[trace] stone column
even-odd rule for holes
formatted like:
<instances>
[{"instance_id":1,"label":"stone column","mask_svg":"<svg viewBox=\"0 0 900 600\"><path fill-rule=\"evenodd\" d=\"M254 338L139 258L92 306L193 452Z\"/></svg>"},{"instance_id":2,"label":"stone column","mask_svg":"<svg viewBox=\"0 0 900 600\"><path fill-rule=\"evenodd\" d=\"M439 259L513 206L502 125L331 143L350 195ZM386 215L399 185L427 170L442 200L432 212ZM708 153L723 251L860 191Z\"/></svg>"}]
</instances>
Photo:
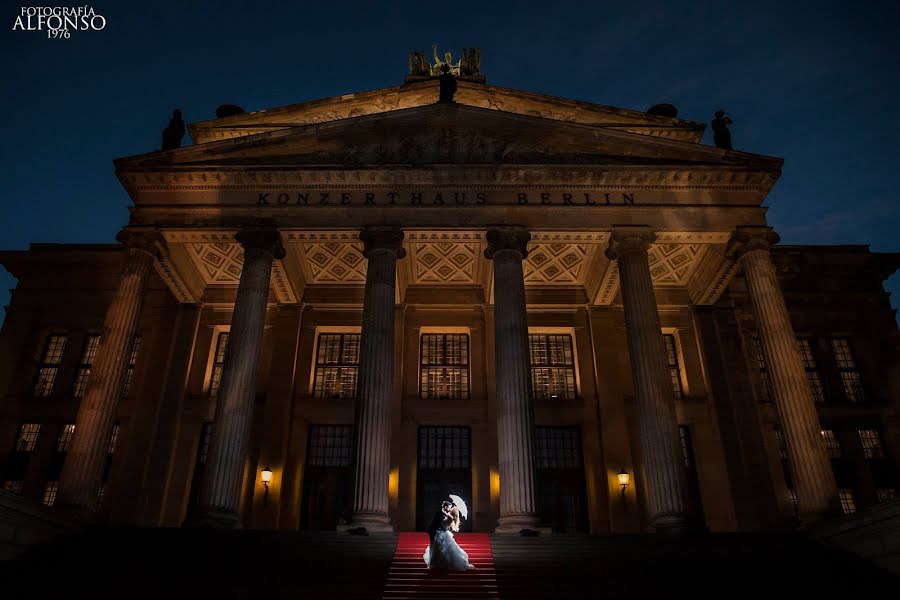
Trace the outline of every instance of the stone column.
<instances>
[{"instance_id":1,"label":"stone column","mask_svg":"<svg viewBox=\"0 0 900 600\"><path fill-rule=\"evenodd\" d=\"M107 456L108 445L124 384L129 356L142 308L145 291L153 266L158 238L155 234L143 235L124 230L116 238L127 247L128 257L114 298L106 312L101 338L86 392L80 403L75 424L75 434L60 477L59 505L78 512L92 513L96 510L99 489Z\"/></svg>"},{"instance_id":2,"label":"stone column","mask_svg":"<svg viewBox=\"0 0 900 600\"><path fill-rule=\"evenodd\" d=\"M486 235L488 245L484 257L493 260L494 294L495 378L497 411L497 430L500 486L500 514L495 531L499 533L516 533L525 528L535 529L539 522L536 499L534 465L534 417L529 368L530 363L524 278L522 262L527 256L527 245L532 236L526 230L509 228L488 231Z\"/></svg>"},{"instance_id":3,"label":"stone column","mask_svg":"<svg viewBox=\"0 0 900 600\"><path fill-rule=\"evenodd\" d=\"M770 246L779 241L779 237L770 227L739 227L730 241L728 251L734 257L739 259L747 285L760 341L763 351L774 397L787 447L788 459L796 488L799 515L801 522L809 522L840 512L837 487L822 439L820 425L797 345L796 337L769 252Z\"/></svg>"},{"instance_id":4,"label":"stone column","mask_svg":"<svg viewBox=\"0 0 900 600\"><path fill-rule=\"evenodd\" d=\"M356 411L356 442L355 483L350 528L364 527L371 532L392 532L389 516L389 481L391 438L391 404L394 388L393 366L394 356L396 262L405 256L402 231L395 228L371 227L361 232L359 236L364 244L364 255L368 260L364 298L358 387L359 395Z\"/></svg>"},{"instance_id":5,"label":"stone column","mask_svg":"<svg viewBox=\"0 0 900 600\"><path fill-rule=\"evenodd\" d=\"M233 313L220 386L218 393L205 475L201 484L197 514L193 524L233 527L238 520L247 448L256 389L257 373L265 322L270 279L273 260L283 258L285 254L280 233L273 229L246 229L236 234L236 240L244 247L244 260Z\"/></svg>"},{"instance_id":6,"label":"stone column","mask_svg":"<svg viewBox=\"0 0 900 600\"><path fill-rule=\"evenodd\" d=\"M655 234L647 227L619 227L613 231L606 254L612 261L617 259L635 396L639 407L643 473L650 523L657 531L686 529L690 524L689 497L681 450L677 419L663 336L649 268L647 248L655 239Z\"/></svg>"}]
</instances>

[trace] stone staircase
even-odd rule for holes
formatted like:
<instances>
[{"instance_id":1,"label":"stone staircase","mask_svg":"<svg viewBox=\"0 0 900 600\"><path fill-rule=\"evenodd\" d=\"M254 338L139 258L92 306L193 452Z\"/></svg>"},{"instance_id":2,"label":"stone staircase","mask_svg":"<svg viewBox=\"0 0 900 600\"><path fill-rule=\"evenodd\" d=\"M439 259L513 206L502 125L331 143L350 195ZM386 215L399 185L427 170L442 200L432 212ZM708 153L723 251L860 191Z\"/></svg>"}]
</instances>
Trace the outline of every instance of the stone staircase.
<instances>
[{"instance_id":1,"label":"stone staircase","mask_svg":"<svg viewBox=\"0 0 900 600\"><path fill-rule=\"evenodd\" d=\"M383 596L383 600L418 599L494 599L499 598L489 535L481 533L462 533L454 535L456 540L469 556L470 562L476 566L475 570L460 572L445 572L427 569L423 559L423 554L430 541L426 533L401 533L390 568Z\"/></svg>"},{"instance_id":2,"label":"stone staircase","mask_svg":"<svg viewBox=\"0 0 900 600\"><path fill-rule=\"evenodd\" d=\"M691 596L695 598L748 597L840 598L893 597L900 586L898 578L851 553L811 541L799 535L740 534L573 536L522 537L459 533L458 539L478 568L472 572L452 573L427 572L421 556L428 542L425 533L356 536L321 533L125 527L102 527L53 541L0 564L3 598L176 598L355 599L548 598L595 599Z\"/></svg>"},{"instance_id":3,"label":"stone staircase","mask_svg":"<svg viewBox=\"0 0 900 600\"><path fill-rule=\"evenodd\" d=\"M593 599L661 597L725 598L729 597L788 598L838 598L891 597L900 586L898 578L848 552L824 546L798 535L731 534L575 536L528 537L492 536L492 548L500 598L541 598Z\"/></svg>"}]
</instances>

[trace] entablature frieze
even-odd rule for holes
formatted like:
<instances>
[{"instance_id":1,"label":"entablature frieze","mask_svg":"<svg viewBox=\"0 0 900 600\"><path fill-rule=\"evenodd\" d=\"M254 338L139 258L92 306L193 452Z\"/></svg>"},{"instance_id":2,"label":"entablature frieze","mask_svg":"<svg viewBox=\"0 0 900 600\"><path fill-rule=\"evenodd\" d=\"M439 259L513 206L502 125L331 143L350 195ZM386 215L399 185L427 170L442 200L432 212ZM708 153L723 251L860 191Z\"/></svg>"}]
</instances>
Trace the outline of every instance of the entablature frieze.
<instances>
[{"instance_id":1,"label":"entablature frieze","mask_svg":"<svg viewBox=\"0 0 900 600\"><path fill-rule=\"evenodd\" d=\"M306 189L355 190L424 190L441 188L465 191L511 189L525 191L564 188L579 192L652 191L688 192L715 191L767 193L777 180L779 173L743 167L695 167L688 169L604 166L571 168L549 168L526 165L486 167L451 167L388 169L343 169L239 170L209 170L137 171L119 172L118 177L137 203L142 203L139 192L221 192L228 191L261 192L302 191Z\"/></svg>"}]
</instances>

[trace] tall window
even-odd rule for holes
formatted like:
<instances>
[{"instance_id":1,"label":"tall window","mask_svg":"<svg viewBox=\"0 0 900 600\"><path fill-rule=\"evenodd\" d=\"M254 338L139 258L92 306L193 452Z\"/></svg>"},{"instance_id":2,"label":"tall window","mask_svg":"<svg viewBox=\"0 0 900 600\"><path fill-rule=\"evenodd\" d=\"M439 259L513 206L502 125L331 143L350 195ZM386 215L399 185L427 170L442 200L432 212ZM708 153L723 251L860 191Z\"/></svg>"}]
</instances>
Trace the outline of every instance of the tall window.
<instances>
[{"instance_id":1,"label":"tall window","mask_svg":"<svg viewBox=\"0 0 900 600\"><path fill-rule=\"evenodd\" d=\"M49 336L42 355L34 387L33 395L36 397L48 397L52 395L56 379L67 339L67 335L55 334Z\"/></svg>"},{"instance_id":2,"label":"tall window","mask_svg":"<svg viewBox=\"0 0 900 600\"><path fill-rule=\"evenodd\" d=\"M348 425L312 425L310 429L308 447L307 466L314 467L348 467L352 465L353 451L353 427Z\"/></svg>"},{"instance_id":3,"label":"tall window","mask_svg":"<svg viewBox=\"0 0 900 600\"><path fill-rule=\"evenodd\" d=\"M854 496L852 490L848 488L842 488L838 490L843 513L846 515L852 514L856 512L856 506Z\"/></svg>"},{"instance_id":4,"label":"tall window","mask_svg":"<svg viewBox=\"0 0 900 600\"><path fill-rule=\"evenodd\" d=\"M570 427L552 427L536 426L535 431L535 465L537 469L579 469L581 465L581 448L580 437L578 428Z\"/></svg>"},{"instance_id":5,"label":"tall window","mask_svg":"<svg viewBox=\"0 0 900 600\"><path fill-rule=\"evenodd\" d=\"M867 459L884 459L884 453L882 448L878 431L873 429L860 429L858 432L860 441Z\"/></svg>"},{"instance_id":6,"label":"tall window","mask_svg":"<svg viewBox=\"0 0 900 600\"><path fill-rule=\"evenodd\" d=\"M70 423L62 425L57 438L55 451L51 457L45 479L45 484L42 501L45 506L50 507L54 505L57 496L59 480L67 453L71 446L75 430L75 425Z\"/></svg>"},{"instance_id":7,"label":"tall window","mask_svg":"<svg viewBox=\"0 0 900 600\"><path fill-rule=\"evenodd\" d=\"M574 399L576 395L574 355L571 334L530 334L529 338L532 385L532 391L534 399Z\"/></svg>"},{"instance_id":8,"label":"tall window","mask_svg":"<svg viewBox=\"0 0 900 600\"><path fill-rule=\"evenodd\" d=\"M42 499L42 504L47 507L51 507L55 504L59 483L58 481L46 482L44 489Z\"/></svg>"},{"instance_id":9,"label":"tall window","mask_svg":"<svg viewBox=\"0 0 900 600\"><path fill-rule=\"evenodd\" d=\"M132 343L131 352L130 352L125 374L125 380L122 392L122 398L128 397L133 379L137 358L140 350L142 337L138 336L135 336Z\"/></svg>"},{"instance_id":10,"label":"tall window","mask_svg":"<svg viewBox=\"0 0 900 600\"><path fill-rule=\"evenodd\" d=\"M357 333L331 333L319 335L314 377L313 396L317 398L356 398L358 393L358 377L360 342L361 335Z\"/></svg>"},{"instance_id":11,"label":"tall window","mask_svg":"<svg viewBox=\"0 0 900 600\"><path fill-rule=\"evenodd\" d=\"M75 430L75 424L64 424L57 439L57 443L56 452L67 452L71 445Z\"/></svg>"},{"instance_id":12,"label":"tall window","mask_svg":"<svg viewBox=\"0 0 900 600\"><path fill-rule=\"evenodd\" d=\"M23 486L28 463L31 455L34 451L41 429L41 423L23 423L19 429L14 449L7 463L5 476L4 489L16 494L20 494Z\"/></svg>"},{"instance_id":13,"label":"tall window","mask_svg":"<svg viewBox=\"0 0 900 600\"><path fill-rule=\"evenodd\" d=\"M775 435L779 460L781 464L787 489L787 497L794 513L798 514L798 505L796 493L793 482L791 471L789 467L787 445L783 431L780 429L775 429Z\"/></svg>"},{"instance_id":14,"label":"tall window","mask_svg":"<svg viewBox=\"0 0 900 600\"><path fill-rule=\"evenodd\" d=\"M812 351L810 340L803 338L798 338L798 346L811 393L815 402L824 402L825 398L824 389Z\"/></svg>"},{"instance_id":15,"label":"tall window","mask_svg":"<svg viewBox=\"0 0 900 600\"><path fill-rule=\"evenodd\" d=\"M91 335L86 338L77 370L72 394L74 398L82 398L86 390L92 367L96 354L100 339L100 335Z\"/></svg>"},{"instance_id":16,"label":"tall window","mask_svg":"<svg viewBox=\"0 0 900 600\"><path fill-rule=\"evenodd\" d=\"M668 364L673 390L675 400L681 400L683 393L681 373L676 344L675 336L667 333L664 337L666 347Z\"/></svg>"},{"instance_id":17,"label":"tall window","mask_svg":"<svg viewBox=\"0 0 900 600\"><path fill-rule=\"evenodd\" d=\"M41 424L37 423L25 423L21 425L16 445L15 451L22 453L29 453L33 452L41 429Z\"/></svg>"},{"instance_id":18,"label":"tall window","mask_svg":"<svg viewBox=\"0 0 900 600\"><path fill-rule=\"evenodd\" d=\"M421 335L420 346L420 399L450 399L457 400L469 398L469 334L441 333L429 333Z\"/></svg>"},{"instance_id":19,"label":"tall window","mask_svg":"<svg viewBox=\"0 0 900 600\"><path fill-rule=\"evenodd\" d=\"M212 370L210 379L209 394L212 396L216 396L220 387L222 374L229 335L229 332L220 332L217 337L215 353L213 361Z\"/></svg>"},{"instance_id":20,"label":"tall window","mask_svg":"<svg viewBox=\"0 0 900 600\"><path fill-rule=\"evenodd\" d=\"M837 439L834 430L827 429L821 431L826 450L830 459L837 459L841 458L842 454L841 448Z\"/></svg>"},{"instance_id":21,"label":"tall window","mask_svg":"<svg viewBox=\"0 0 900 600\"><path fill-rule=\"evenodd\" d=\"M469 427L419 427L419 469L466 469L470 468L469 443Z\"/></svg>"},{"instance_id":22,"label":"tall window","mask_svg":"<svg viewBox=\"0 0 900 600\"><path fill-rule=\"evenodd\" d=\"M843 338L833 338L831 342L837 367L841 377L846 397L852 402L859 402L864 400L864 392L855 360L851 352L847 339Z\"/></svg>"},{"instance_id":23,"label":"tall window","mask_svg":"<svg viewBox=\"0 0 900 600\"><path fill-rule=\"evenodd\" d=\"M758 336L752 336L751 341L762 386L762 395L761 400L767 402L772 401L771 384L767 367L761 343Z\"/></svg>"}]
</instances>

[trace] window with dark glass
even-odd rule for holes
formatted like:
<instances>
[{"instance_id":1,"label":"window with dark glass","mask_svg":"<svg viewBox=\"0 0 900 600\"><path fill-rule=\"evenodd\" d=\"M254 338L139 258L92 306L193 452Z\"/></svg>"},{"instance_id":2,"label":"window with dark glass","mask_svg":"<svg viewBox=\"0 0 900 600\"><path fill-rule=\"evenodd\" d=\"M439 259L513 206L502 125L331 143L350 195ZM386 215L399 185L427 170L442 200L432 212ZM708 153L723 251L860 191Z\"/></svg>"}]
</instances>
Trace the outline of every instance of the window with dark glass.
<instances>
[{"instance_id":1,"label":"window with dark glass","mask_svg":"<svg viewBox=\"0 0 900 600\"><path fill-rule=\"evenodd\" d=\"M848 400L852 402L858 402L863 401L865 397L856 363L846 338L833 338L831 342L835 360L842 382L845 394Z\"/></svg>"},{"instance_id":2,"label":"window with dark glass","mask_svg":"<svg viewBox=\"0 0 900 600\"><path fill-rule=\"evenodd\" d=\"M100 335L89 335L85 340L79 364L77 370L72 394L74 398L82 398L86 390L92 367L96 354L100 339Z\"/></svg>"},{"instance_id":3,"label":"window with dark glass","mask_svg":"<svg viewBox=\"0 0 900 600\"><path fill-rule=\"evenodd\" d=\"M8 485L6 489L14 493L20 493L22 483L25 479L28 464L31 456L34 452L42 427L40 423L22 423L18 430L12 452L7 460L4 477Z\"/></svg>"},{"instance_id":4,"label":"window with dark glass","mask_svg":"<svg viewBox=\"0 0 900 600\"><path fill-rule=\"evenodd\" d=\"M309 435L307 462L307 467L350 467L353 459L353 427L349 425L311 425Z\"/></svg>"},{"instance_id":5,"label":"window with dark glass","mask_svg":"<svg viewBox=\"0 0 900 600\"><path fill-rule=\"evenodd\" d=\"M55 383L62 357L66 344L67 336L60 334L53 334L48 337L44 350L42 354L35 382L33 394L36 397L48 397L52 395Z\"/></svg>"},{"instance_id":6,"label":"window with dark glass","mask_svg":"<svg viewBox=\"0 0 900 600\"><path fill-rule=\"evenodd\" d=\"M867 459L883 459L884 455L878 431L873 429L859 429L858 433L861 444L863 448L864 454Z\"/></svg>"},{"instance_id":7,"label":"window with dark glass","mask_svg":"<svg viewBox=\"0 0 900 600\"><path fill-rule=\"evenodd\" d=\"M893 488L877 488L877 498L880 503L884 502L888 502L894 500L896 496L896 490Z\"/></svg>"},{"instance_id":8,"label":"window with dark glass","mask_svg":"<svg viewBox=\"0 0 900 600\"><path fill-rule=\"evenodd\" d=\"M419 427L419 469L466 469L470 468L469 443L469 429L465 427Z\"/></svg>"},{"instance_id":9,"label":"window with dark glass","mask_svg":"<svg viewBox=\"0 0 900 600\"><path fill-rule=\"evenodd\" d=\"M576 427L551 427L537 426L535 430L535 465L537 469L579 469L581 465L581 447L579 431Z\"/></svg>"},{"instance_id":10,"label":"window with dark glass","mask_svg":"<svg viewBox=\"0 0 900 600\"><path fill-rule=\"evenodd\" d=\"M798 507L796 493L793 482L792 474L789 466L787 446L785 437L781 429L774 430L779 460L781 464L784 477L787 489L787 496L795 515L798 511Z\"/></svg>"},{"instance_id":11,"label":"window with dark glass","mask_svg":"<svg viewBox=\"0 0 900 600\"><path fill-rule=\"evenodd\" d=\"M313 396L317 398L356 398L358 393L358 377L360 342L361 335L357 333L324 333L319 335L314 376Z\"/></svg>"},{"instance_id":12,"label":"window with dark glass","mask_svg":"<svg viewBox=\"0 0 900 600\"><path fill-rule=\"evenodd\" d=\"M768 402L772 400L771 384L763 350L758 336L752 336L751 342L759 376L761 385L761 389L760 393L762 394L761 401Z\"/></svg>"},{"instance_id":13,"label":"window with dark glass","mask_svg":"<svg viewBox=\"0 0 900 600\"><path fill-rule=\"evenodd\" d=\"M125 379L122 392L122 398L127 397L130 391L135 369L137 359L141 345L141 337L136 335L132 342L131 348L125 373Z\"/></svg>"},{"instance_id":14,"label":"window with dark glass","mask_svg":"<svg viewBox=\"0 0 900 600\"><path fill-rule=\"evenodd\" d=\"M812 350L810 339L798 338L798 347L801 357L806 375L807 381L812 395L815 402L824 402L825 398L824 389L822 382Z\"/></svg>"},{"instance_id":15,"label":"window with dark glass","mask_svg":"<svg viewBox=\"0 0 900 600\"><path fill-rule=\"evenodd\" d=\"M421 335L420 346L420 399L448 399L457 400L469 398L469 334L445 333L429 333Z\"/></svg>"},{"instance_id":16,"label":"window with dark glass","mask_svg":"<svg viewBox=\"0 0 900 600\"><path fill-rule=\"evenodd\" d=\"M826 450L830 459L839 459L842 455L842 451L834 431L829 429L821 431Z\"/></svg>"},{"instance_id":17,"label":"window with dark glass","mask_svg":"<svg viewBox=\"0 0 900 600\"><path fill-rule=\"evenodd\" d=\"M839 496L843 512L846 515L852 514L856 512L856 508L855 499L852 490L848 488L841 488L839 491Z\"/></svg>"},{"instance_id":18,"label":"window with dark glass","mask_svg":"<svg viewBox=\"0 0 900 600\"><path fill-rule=\"evenodd\" d=\"M54 505L57 495L59 483L58 481L46 482L43 492L42 499L42 504L47 507L51 507Z\"/></svg>"},{"instance_id":19,"label":"window with dark glass","mask_svg":"<svg viewBox=\"0 0 900 600\"><path fill-rule=\"evenodd\" d=\"M220 332L217 337L215 353L210 378L209 395L216 396L220 387L222 374L229 335L229 332Z\"/></svg>"},{"instance_id":20,"label":"window with dark glass","mask_svg":"<svg viewBox=\"0 0 900 600\"><path fill-rule=\"evenodd\" d=\"M33 452L41 429L41 424L37 423L23 423L20 428L15 449L16 452L25 453L29 453Z\"/></svg>"},{"instance_id":21,"label":"window with dark glass","mask_svg":"<svg viewBox=\"0 0 900 600\"><path fill-rule=\"evenodd\" d=\"M575 368L572 338L570 334L529 334L532 387L532 394L535 399L558 399L567 400L576 398Z\"/></svg>"},{"instance_id":22,"label":"window with dark glass","mask_svg":"<svg viewBox=\"0 0 900 600\"><path fill-rule=\"evenodd\" d=\"M675 336L671 334L667 334L662 337L664 337L667 355L667 359L673 390L675 400L681 400L683 393L681 371L676 344Z\"/></svg>"}]
</instances>

